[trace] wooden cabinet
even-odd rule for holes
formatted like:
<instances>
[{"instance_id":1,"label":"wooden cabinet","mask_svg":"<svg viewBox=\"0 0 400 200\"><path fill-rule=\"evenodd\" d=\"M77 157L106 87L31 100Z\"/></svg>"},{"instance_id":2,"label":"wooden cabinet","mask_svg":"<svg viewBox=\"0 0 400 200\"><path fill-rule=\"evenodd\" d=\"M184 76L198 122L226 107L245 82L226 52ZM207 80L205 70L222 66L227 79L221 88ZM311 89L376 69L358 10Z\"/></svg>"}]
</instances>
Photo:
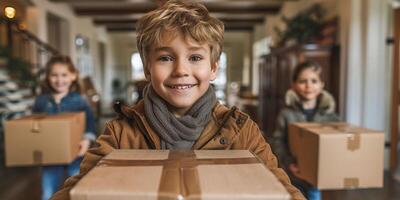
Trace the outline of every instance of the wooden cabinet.
<instances>
[{"instance_id":1,"label":"wooden cabinet","mask_svg":"<svg viewBox=\"0 0 400 200\"><path fill-rule=\"evenodd\" d=\"M294 69L297 64L306 60L314 61L320 64L323 67L322 78L325 83L325 89L331 93L334 97L337 105L338 105L340 73L339 62L339 47L330 45L326 46L309 44L307 45L300 45L282 48L272 49L271 53L260 58L259 63L260 72L259 75L260 84L259 99L259 127L264 131L265 136L269 136L275 129L277 116L285 104L285 95L287 90L290 89L292 81L292 76Z\"/></svg>"}]
</instances>

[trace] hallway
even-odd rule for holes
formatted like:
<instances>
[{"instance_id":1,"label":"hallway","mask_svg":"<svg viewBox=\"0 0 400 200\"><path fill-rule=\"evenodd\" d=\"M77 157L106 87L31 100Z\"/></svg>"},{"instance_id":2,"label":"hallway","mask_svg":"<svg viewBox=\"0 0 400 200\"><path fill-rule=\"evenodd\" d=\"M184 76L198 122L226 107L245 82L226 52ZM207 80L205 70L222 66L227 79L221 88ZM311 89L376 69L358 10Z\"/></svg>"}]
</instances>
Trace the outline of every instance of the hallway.
<instances>
[{"instance_id":1,"label":"hallway","mask_svg":"<svg viewBox=\"0 0 400 200\"><path fill-rule=\"evenodd\" d=\"M287 93L294 89L296 66L306 61L317 62L321 69L316 70L322 85L321 89L332 95L332 113L337 114L338 121L379 132L381 137L380 150L369 144L361 147L374 152L380 156L356 156L349 160L358 162L357 158L367 158L368 164L383 164L378 173L367 173L357 167L374 168L369 165L344 164L342 168L337 167L341 162L334 161L324 167L315 167L318 171L333 166L327 174L336 174L335 170L349 173L345 176L353 176L360 171L366 179L373 179L371 174L379 176L379 188L346 190L327 190L322 192L323 200L400 200L400 180L394 180L391 175L400 173L399 159L400 89L400 0L202 0L210 15L223 23L221 48L216 79L209 82L214 87L217 100L228 107L236 106L255 122L264 137L270 142L272 148L273 138L278 128L280 112L288 107ZM138 32L137 27L139 20L147 13L163 5L167 0L1 0L0 7L0 200L39 200L41 195L41 167L4 167L4 121L31 115L35 98L44 92L43 83L47 77L46 64L53 55L68 55L77 69L82 91L79 91L93 112L97 127L92 137L101 135L107 121L115 116L113 107L117 101L132 105L144 96L142 91L148 83L137 38ZM321 95L318 95L310 115L314 116L318 111ZM348 139L359 135L346 129L341 131ZM53 139L43 138L37 144L52 143ZM314 155L319 159L335 160L330 156ZM333 145L328 148L334 152L339 145ZM19 149L14 152L21 152L18 145L8 145ZM331 188L349 188L348 184L344 186ZM308 146L317 149L319 144ZM380 185L384 174L384 186ZM21 155L32 155L26 152Z\"/></svg>"}]
</instances>

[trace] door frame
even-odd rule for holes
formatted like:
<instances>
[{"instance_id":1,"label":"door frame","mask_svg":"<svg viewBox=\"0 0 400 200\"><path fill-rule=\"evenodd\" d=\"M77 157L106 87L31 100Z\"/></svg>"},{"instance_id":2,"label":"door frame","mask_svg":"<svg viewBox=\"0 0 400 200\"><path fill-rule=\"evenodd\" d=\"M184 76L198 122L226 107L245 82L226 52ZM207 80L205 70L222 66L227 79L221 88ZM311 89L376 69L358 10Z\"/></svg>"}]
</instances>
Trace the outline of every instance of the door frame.
<instances>
[{"instance_id":1,"label":"door frame","mask_svg":"<svg viewBox=\"0 0 400 200\"><path fill-rule=\"evenodd\" d=\"M392 81L392 89L391 94L392 92L391 109L391 121L390 152L390 168L391 172L395 172L397 165L397 160L398 154L397 149L399 136L398 129L399 123L398 125L399 105L399 79L400 57L400 26L395 24L400 24L400 8L396 8L394 11L393 25L394 29L394 35L393 33L394 39L393 58Z\"/></svg>"}]
</instances>

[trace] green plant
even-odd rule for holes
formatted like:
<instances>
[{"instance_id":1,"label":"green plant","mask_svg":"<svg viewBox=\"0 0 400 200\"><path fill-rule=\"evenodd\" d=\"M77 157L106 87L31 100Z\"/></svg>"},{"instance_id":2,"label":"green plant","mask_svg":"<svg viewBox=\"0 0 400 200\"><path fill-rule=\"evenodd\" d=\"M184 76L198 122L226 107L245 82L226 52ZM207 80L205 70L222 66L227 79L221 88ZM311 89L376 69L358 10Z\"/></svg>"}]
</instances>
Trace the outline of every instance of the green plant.
<instances>
[{"instance_id":1,"label":"green plant","mask_svg":"<svg viewBox=\"0 0 400 200\"><path fill-rule=\"evenodd\" d=\"M284 17L283 15L282 19L286 25L286 30L282 31L279 28L275 27L275 30L280 38L280 43L283 44L287 41L291 40L295 40L299 43L306 43L311 41L316 38L320 37L321 29L322 24L325 11L320 4L315 4L315 5L291 18Z\"/></svg>"},{"instance_id":2,"label":"green plant","mask_svg":"<svg viewBox=\"0 0 400 200\"><path fill-rule=\"evenodd\" d=\"M18 80L23 84L32 86L35 85L36 85L36 79L31 70L32 69L32 65L24 60L19 58L15 58L13 57L9 60L8 69L10 76Z\"/></svg>"},{"instance_id":3,"label":"green plant","mask_svg":"<svg viewBox=\"0 0 400 200\"><path fill-rule=\"evenodd\" d=\"M9 58L11 54L10 49L2 46L0 46L0 57L2 57Z\"/></svg>"},{"instance_id":4,"label":"green plant","mask_svg":"<svg viewBox=\"0 0 400 200\"><path fill-rule=\"evenodd\" d=\"M21 58L18 58L11 55L11 52L9 48L4 47L0 47L0 57L2 57L6 58L7 62L6 69L8 73L11 77L15 79L19 82L24 85L30 86L34 86L37 84L37 80L31 70L32 69L32 65L28 62Z\"/></svg>"}]
</instances>

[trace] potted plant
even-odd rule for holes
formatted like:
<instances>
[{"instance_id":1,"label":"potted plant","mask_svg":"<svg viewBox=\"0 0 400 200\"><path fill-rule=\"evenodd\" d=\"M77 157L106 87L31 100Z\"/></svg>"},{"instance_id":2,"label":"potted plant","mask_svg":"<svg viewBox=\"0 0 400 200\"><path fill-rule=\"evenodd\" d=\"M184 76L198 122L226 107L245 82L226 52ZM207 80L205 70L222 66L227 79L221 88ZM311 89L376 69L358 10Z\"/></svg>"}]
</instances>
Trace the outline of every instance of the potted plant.
<instances>
[{"instance_id":1,"label":"potted plant","mask_svg":"<svg viewBox=\"0 0 400 200\"><path fill-rule=\"evenodd\" d=\"M287 44L291 42L302 44L311 42L321 36L321 28L323 23L323 19L325 11L320 4L315 4L308 9L298 14L291 18L284 17L283 15L282 19L286 25L286 29L282 31L276 26L275 29L280 39L279 45L283 45Z\"/></svg>"}]
</instances>

